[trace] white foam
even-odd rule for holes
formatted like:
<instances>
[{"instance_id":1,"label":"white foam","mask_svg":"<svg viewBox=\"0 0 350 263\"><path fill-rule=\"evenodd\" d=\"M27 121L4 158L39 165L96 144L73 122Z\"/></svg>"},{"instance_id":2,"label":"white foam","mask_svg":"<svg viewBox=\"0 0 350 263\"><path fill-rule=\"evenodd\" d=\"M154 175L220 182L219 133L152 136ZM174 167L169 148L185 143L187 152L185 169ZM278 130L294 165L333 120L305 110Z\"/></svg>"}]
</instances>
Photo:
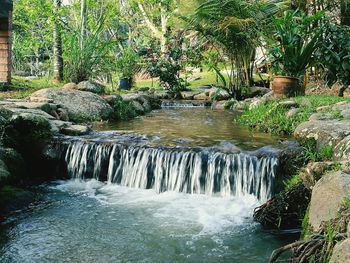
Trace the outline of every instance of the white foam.
<instances>
[{"instance_id":1,"label":"white foam","mask_svg":"<svg viewBox=\"0 0 350 263\"><path fill-rule=\"evenodd\" d=\"M228 233L247 224L252 225L251 217L254 207L258 206L258 201L254 196L236 197L213 197L205 195L195 195L173 192L166 192L159 194L153 190L135 189L125 187L112 184L105 184L95 180L81 181L83 180L71 180L67 181L60 181L55 188L62 191L77 194L83 194L96 199L102 203L112 206L116 205L130 208L141 207L161 222L161 227L167 227L173 225L191 227L197 230L197 234L193 237L204 235L213 235L226 232ZM221 242L215 235L212 239L216 242Z\"/></svg>"}]
</instances>

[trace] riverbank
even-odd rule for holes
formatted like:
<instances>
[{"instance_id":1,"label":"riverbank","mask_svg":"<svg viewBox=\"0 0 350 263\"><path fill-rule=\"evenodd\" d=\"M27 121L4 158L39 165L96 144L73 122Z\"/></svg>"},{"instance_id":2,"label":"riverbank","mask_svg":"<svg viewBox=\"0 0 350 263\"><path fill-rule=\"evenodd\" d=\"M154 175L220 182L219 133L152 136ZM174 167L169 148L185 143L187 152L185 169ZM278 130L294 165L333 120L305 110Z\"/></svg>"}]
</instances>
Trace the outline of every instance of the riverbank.
<instances>
[{"instance_id":1,"label":"riverbank","mask_svg":"<svg viewBox=\"0 0 350 263\"><path fill-rule=\"evenodd\" d=\"M4 212L17 209L35 199L35 194L31 192L31 187L47 180L55 179L51 170L54 165L55 160L50 160L45 153L45 148L54 136L63 135L79 136L89 134L92 130L91 122L95 121L126 120L159 108L161 103L159 98L148 94L118 95L105 96L102 86L92 82L83 82L79 86L73 87L41 89L31 94L31 96L24 99L0 99L0 193L1 197L0 210Z\"/></svg>"},{"instance_id":2,"label":"riverbank","mask_svg":"<svg viewBox=\"0 0 350 263\"><path fill-rule=\"evenodd\" d=\"M275 149L263 146L279 144L278 139L271 136L257 136L239 126L232 128L233 112L200 108L158 110L144 117L125 122L115 130L123 130L121 134L113 133L113 122L109 121L104 131L77 136L67 136L61 130L45 144L57 143L58 149L51 148L44 155L50 163L51 172L46 175L52 177L55 164L50 161L62 158L52 158L55 152L64 158L60 165L67 180L51 182L40 186L43 191L43 200L31 206L30 210L11 216L13 221L5 225L4 238L8 240L0 255L5 261L9 258L21 261L23 257L38 261L45 259L60 261L62 254L55 251L68 251L62 256L76 262L82 259L93 261L101 258L101 250L111 258L139 261L145 257L152 261L159 259L178 261L207 261L214 262L220 257L224 263L242 259L248 262L264 262L268 256L265 245L268 240L270 250L285 244L286 240L260 231L259 226L252 219L253 208L273 194L272 186L277 176L276 170L278 163ZM71 109L66 106L68 117L82 116L77 112L83 108L75 104ZM44 95L54 93L50 90L35 94L31 99L42 100ZM25 253L17 253L16 248L20 246L26 247ZM37 247L41 248L42 254L35 253ZM169 127L167 135L161 131ZM56 136L61 138L62 144L57 141ZM140 96L135 94L128 97ZM62 91L55 91L60 95Z\"/></svg>"},{"instance_id":3,"label":"riverbank","mask_svg":"<svg viewBox=\"0 0 350 263\"><path fill-rule=\"evenodd\" d=\"M245 102L243 113L237 121L253 129L275 134L285 134L292 135L301 142L305 150L304 166L298 167L298 173L285 183L286 187L285 191L270 200L256 211L255 217L262 225L271 229L282 230L286 227L302 228L303 234L301 240L275 251L271 257L270 262L275 262L284 251L292 250L292 258L298 262L302 259L318 262L345 262L349 257L347 246L350 240L348 222L350 221L348 200L350 196L350 157L349 153L350 129L350 100L346 98L315 96L308 96L299 98L283 99L277 99L267 96L251 101Z\"/></svg>"}]
</instances>

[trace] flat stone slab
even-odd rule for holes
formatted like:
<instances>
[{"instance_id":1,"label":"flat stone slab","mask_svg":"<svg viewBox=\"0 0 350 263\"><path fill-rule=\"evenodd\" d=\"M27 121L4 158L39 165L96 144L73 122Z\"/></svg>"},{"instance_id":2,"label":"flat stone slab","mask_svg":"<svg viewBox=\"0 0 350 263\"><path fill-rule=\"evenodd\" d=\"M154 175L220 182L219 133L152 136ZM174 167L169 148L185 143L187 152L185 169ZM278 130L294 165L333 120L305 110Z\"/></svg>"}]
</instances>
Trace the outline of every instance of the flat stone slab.
<instances>
[{"instance_id":1,"label":"flat stone slab","mask_svg":"<svg viewBox=\"0 0 350 263\"><path fill-rule=\"evenodd\" d=\"M0 106L16 105L15 104L14 102L13 102L2 100L0 100Z\"/></svg>"},{"instance_id":2,"label":"flat stone slab","mask_svg":"<svg viewBox=\"0 0 350 263\"><path fill-rule=\"evenodd\" d=\"M192 98L195 100L205 100L203 101L208 100L210 99L208 95L205 94L207 93L201 93L196 95Z\"/></svg>"},{"instance_id":3,"label":"flat stone slab","mask_svg":"<svg viewBox=\"0 0 350 263\"><path fill-rule=\"evenodd\" d=\"M81 135L85 135L89 133L90 133L91 129L89 127L82 125L69 125L71 126L63 127L61 129L61 133L67 135L77 136Z\"/></svg>"},{"instance_id":4,"label":"flat stone slab","mask_svg":"<svg viewBox=\"0 0 350 263\"><path fill-rule=\"evenodd\" d=\"M325 120L333 120L334 118L334 117L331 113L323 112L320 112L312 114L309 118L310 121Z\"/></svg>"},{"instance_id":5,"label":"flat stone slab","mask_svg":"<svg viewBox=\"0 0 350 263\"><path fill-rule=\"evenodd\" d=\"M187 100L193 100L195 95L197 95L201 93L201 91L184 91L180 93L182 94L181 95L182 99Z\"/></svg>"},{"instance_id":6,"label":"flat stone slab","mask_svg":"<svg viewBox=\"0 0 350 263\"><path fill-rule=\"evenodd\" d=\"M327 112L331 111L332 107L330 106L320 106L322 107L318 107L316 110L316 112L321 113Z\"/></svg>"},{"instance_id":7,"label":"flat stone slab","mask_svg":"<svg viewBox=\"0 0 350 263\"><path fill-rule=\"evenodd\" d=\"M50 120L51 130L54 133L60 133L61 129L72 125L72 124L73 123L59 120Z\"/></svg>"},{"instance_id":8,"label":"flat stone slab","mask_svg":"<svg viewBox=\"0 0 350 263\"><path fill-rule=\"evenodd\" d=\"M49 120L56 120L54 119L56 118L49 114L44 111L37 109L31 109L13 108L6 108L9 110L15 115L27 114L38 115L44 117Z\"/></svg>"},{"instance_id":9,"label":"flat stone slab","mask_svg":"<svg viewBox=\"0 0 350 263\"><path fill-rule=\"evenodd\" d=\"M49 103L43 102L18 102L14 104L17 107L27 109L39 109L44 111L48 113L56 107L57 109L57 105L53 104L52 103L52 107Z\"/></svg>"}]
</instances>

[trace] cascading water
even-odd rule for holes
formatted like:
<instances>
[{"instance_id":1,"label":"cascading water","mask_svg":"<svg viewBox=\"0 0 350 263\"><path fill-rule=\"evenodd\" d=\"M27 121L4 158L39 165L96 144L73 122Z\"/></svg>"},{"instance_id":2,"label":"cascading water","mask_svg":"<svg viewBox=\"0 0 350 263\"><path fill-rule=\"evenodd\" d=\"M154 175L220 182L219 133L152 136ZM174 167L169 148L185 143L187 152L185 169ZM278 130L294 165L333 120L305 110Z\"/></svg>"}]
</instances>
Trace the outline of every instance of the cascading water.
<instances>
[{"instance_id":1,"label":"cascading water","mask_svg":"<svg viewBox=\"0 0 350 263\"><path fill-rule=\"evenodd\" d=\"M252 194L262 201L266 200L271 197L278 160L276 157L260 157L247 153L228 153L214 152L207 148L197 149L181 149L166 147L152 148L136 145L126 145L118 143L107 143L80 141L71 141L65 151L65 159L69 176L78 179L86 179L91 178L133 188L152 189L159 193L167 191L184 192L184 193L226 196L242 196Z\"/></svg>"},{"instance_id":2,"label":"cascading water","mask_svg":"<svg viewBox=\"0 0 350 263\"><path fill-rule=\"evenodd\" d=\"M0 240L0 262L207 262L233 262L262 263L267 261L272 250L287 244L283 239L274 237L262 232L252 219L252 210L271 196L286 158L283 145L276 144L277 138L250 131L232 122L235 114L228 111L218 111L200 107L196 109L167 109L156 111L149 115L126 122L109 123L89 135L78 137L63 136L54 138L45 151L46 160L51 164L53 175L58 178L69 177L74 180L59 180L36 188L42 198L27 210L12 214L5 226L1 223Z\"/></svg>"},{"instance_id":3,"label":"cascading water","mask_svg":"<svg viewBox=\"0 0 350 263\"><path fill-rule=\"evenodd\" d=\"M176 101L169 100L165 101L162 101L161 108L199 108L203 108L208 107L212 104L210 102L202 101L191 100L187 101Z\"/></svg>"}]
</instances>

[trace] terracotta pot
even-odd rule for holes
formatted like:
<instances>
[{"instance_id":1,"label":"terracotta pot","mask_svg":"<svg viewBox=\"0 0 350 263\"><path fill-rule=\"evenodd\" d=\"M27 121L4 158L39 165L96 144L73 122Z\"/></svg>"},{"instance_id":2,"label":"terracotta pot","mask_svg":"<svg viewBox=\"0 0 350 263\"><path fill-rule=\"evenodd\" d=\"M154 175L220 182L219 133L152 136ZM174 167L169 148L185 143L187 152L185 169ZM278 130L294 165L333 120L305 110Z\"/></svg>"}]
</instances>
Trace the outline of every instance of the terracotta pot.
<instances>
[{"instance_id":1,"label":"terracotta pot","mask_svg":"<svg viewBox=\"0 0 350 263\"><path fill-rule=\"evenodd\" d=\"M273 82L273 89L275 96L282 97L292 97L301 95L305 95L305 89L302 84L301 86L299 79L298 78L283 76L275 76Z\"/></svg>"}]
</instances>

